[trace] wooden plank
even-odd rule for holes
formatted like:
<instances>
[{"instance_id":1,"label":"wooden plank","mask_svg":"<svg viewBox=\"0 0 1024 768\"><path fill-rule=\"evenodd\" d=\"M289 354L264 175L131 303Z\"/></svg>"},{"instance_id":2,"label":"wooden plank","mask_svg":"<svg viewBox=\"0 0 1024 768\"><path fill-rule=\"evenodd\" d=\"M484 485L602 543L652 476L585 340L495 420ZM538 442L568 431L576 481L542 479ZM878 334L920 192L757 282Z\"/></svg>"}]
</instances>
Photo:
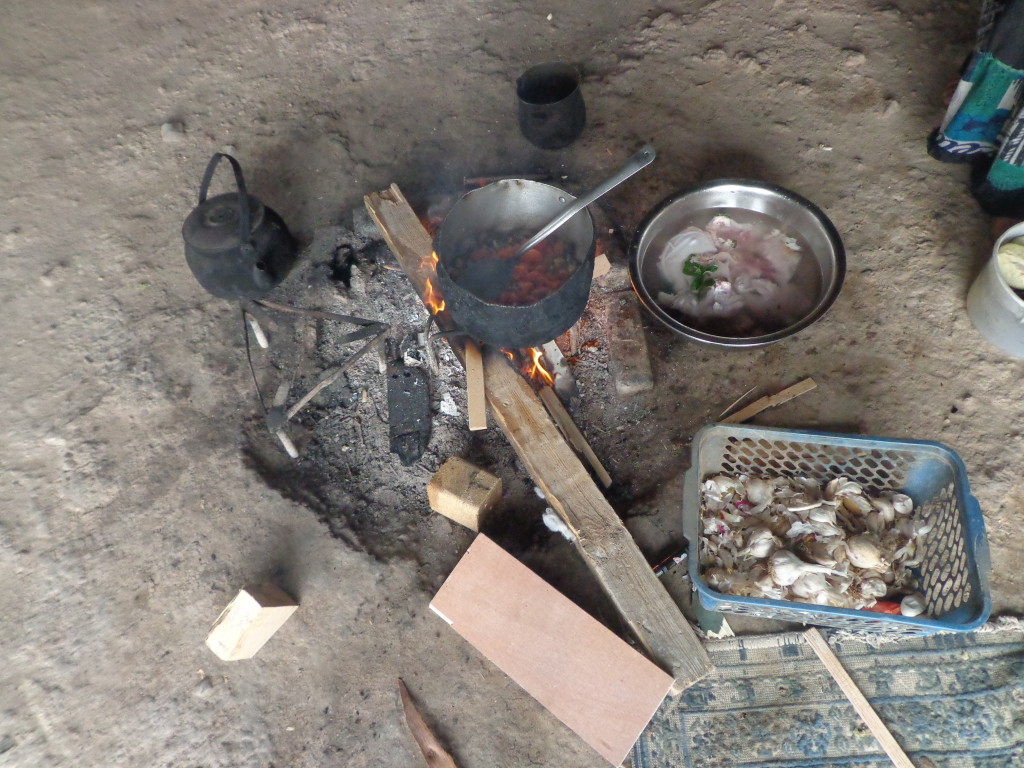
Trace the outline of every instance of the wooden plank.
<instances>
[{"instance_id":1,"label":"wooden plank","mask_svg":"<svg viewBox=\"0 0 1024 768\"><path fill-rule=\"evenodd\" d=\"M215 622L206 640L206 644L220 659L228 661L252 658L296 610L298 605L288 594L272 583L242 589L223 611Z\"/></svg>"},{"instance_id":2,"label":"wooden plank","mask_svg":"<svg viewBox=\"0 0 1024 768\"><path fill-rule=\"evenodd\" d=\"M563 438L529 383L510 365L507 357L489 348L484 355L485 390L492 416L505 434L539 488L544 492L549 504L576 535L579 552L620 613L635 638L652 659L676 678L675 692L681 691L707 674L712 666L702 643L653 572L638 547L575 453ZM419 295L424 296L427 279L433 277L432 241L395 184L390 189L366 196L366 206ZM441 330L453 329L443 313L435 318ZM457 354L461 352L461 344L455 338L450 342Z\"/></svg>"},{"instance_id":3,"label":"wooden plank","mask_svg":"<svg viewBox=\"0 0 1024 768\"><path fill-rule=\"evenodd\" d=\"M464 360L466 373L468 424L471 431L486 430L488 426L484 375L482 358L479 346L472 339L464 342Z\"/></svg>"},{"instance_id":4,"label":"wooden plank","mask_svg":"<svg viewBox=\"0 0 1024 768\"><path fill-rule=\"evenodd\" d=\"M445 462L428 483L427 494L431 509L474 531L479 531L483 515L496 505L501 496L502 488L501 479L459 457L452 457Z\"/></svg>"},{"instance_id":5,"label":"wooden plank","mask_svg":"<svg viewBox=\"0 0 1024 768\"><path fill-rule=\"evenodd\" d=\"M543 403L563 434L577 452L583 455L606 489L612 484L612 479L607 471L564 406L561 400L552 388L545 385L540 388L539 395Z\"/></svg>"},{"instance_id":6,"label":"wooden plank","mask_svg":"<svg viewBox=\"0 0 1024 768\"><path fill-rule=\"evenodd\" d=\"M722 423L741 423L751 418L762 411L768 408L780 405L798 396L814 390L817 386L812 378L807 378L775 394L761 398L737 412L721 420Z\"/></svg>"},{"instance_id":7,"label":"wooden plank","mask_svg":"<svg viewBox=\"0 0 1024 768\"><path fill-rule=\"evenodd\" d=\"M869 702L849 675L824 638L817 629L811 628L803 633L804 638L821 661L870 730L896 768L916 768Z\"/></svg>"},{"instance_id":8,"label":"wooden plank","mask_svg":"<svg viewBox=\"0 0 1024 768\"><path fill-rule=\"evenodd\" d=\"M507 363L507 357L489 348L485 355L486 385L493 415L548 502L577 538L578 549L634 635L648 654L676 678L676 691L684 689L708 673L712 666L703 645L655 575L633 539L569 445L563 440L528 382Z\"/></svg>"},{"instance_id":9,"label":"wooden plank","mask_svg":"<svg viewBox=\"0 0 1024 768\"><path fill-rule=\"evenodd\" d=\"M429 605L471 644L613 765L620 765L666 695L673 680L611 632L482 534L476 539Z\"/></svg>"},{"instance_id":10,"label":"wooden plank","mask_svg":"<svg viewBox=\"0 0 1024 768\"><path fill-rule=\"evenodd\" d=\"M399 679L399 690L403 709L409 729L422 752L429 768L457 768L456 763L429 728L412 701L407 688L403 681Z\"/></svg>"}]
</instances>

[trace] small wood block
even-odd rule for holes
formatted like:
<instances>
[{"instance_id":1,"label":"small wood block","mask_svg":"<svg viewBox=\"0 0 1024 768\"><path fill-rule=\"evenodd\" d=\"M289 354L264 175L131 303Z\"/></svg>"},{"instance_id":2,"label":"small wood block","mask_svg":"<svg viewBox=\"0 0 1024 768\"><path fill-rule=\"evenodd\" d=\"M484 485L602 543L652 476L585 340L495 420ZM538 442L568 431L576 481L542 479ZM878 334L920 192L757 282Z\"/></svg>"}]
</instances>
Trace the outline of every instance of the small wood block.
<instances>
[{"instance_id":1,"label":"small wood block","mask_svg":"<svg viewBox=\"0 0 1024 768\"><path fill-rule=\"evenodd\" d=\"M638 301L633 293L623 293L612 297L608 307L609 371L619 397L626 397L654 388L653 376Z\"/></svg>"},{"instance_id":2,"label":"small wood block","mask_svg":"<svg viewBox=\"0 0 1024 768\"><path fill-rule=\"evenodd\" d=\"M485 536L476 539L429 605L472 645L612 764L620 765L672 686L674 680Z\"/></svg>"},{"instance_id":3,"label":"small wood block","mask_svg":"<svg viewBox=\"0 0 1024 768\"><path fill-rule=\"evenodd\" d=\"M453 457L446 461L428 483L427 490L428 499L431 509L474 531L479 531L482 516L495 505L501 497L502 483L500 479L488 472L473 465L459 457Z\"/></svg>"},{"instance_id":4,"label":"small wood block","mask_svg":"<svg viewBox=\"0 0 1024 768\"><path fill-rule=\"evenodd\" d=\"M220 659L228 661L252 658L275 632L279 629L298 607L296 601L281 589L273 584L243 588L223 611L214 624L206 640L207 645Z\"/></svg>"},{"instance_id":5,"label":"small wood block","mask_svg":"<svg viewBox=\"0 0 1024 768\"><path fill-rule=\"evenodd\" d=\"M470 431L484 430L488 428L485 385L483 365L480 349L474 341L467 340L465 346L465 363L467 386L468 419Z\"/></svg>"}]
</instances>

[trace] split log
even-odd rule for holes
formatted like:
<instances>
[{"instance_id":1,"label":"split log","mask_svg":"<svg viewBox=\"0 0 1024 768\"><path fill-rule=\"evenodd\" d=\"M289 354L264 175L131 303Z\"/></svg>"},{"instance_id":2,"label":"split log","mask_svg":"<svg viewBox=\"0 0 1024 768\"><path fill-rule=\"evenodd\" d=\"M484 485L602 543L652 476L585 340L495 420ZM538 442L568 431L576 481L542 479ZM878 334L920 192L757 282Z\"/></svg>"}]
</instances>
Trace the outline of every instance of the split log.
<instances>
[{"instance_id":1,"label":"split log","mask_svg":"<svg viewBox=\"0 0 1024 768\"><path fill-rule=\"evenodd\" d=\"M565 441L529 383L495 350L488 350L484 357L485 387L492 414L553 509L576 536L579 552L647 654L675 679L674 691L679 692L706 675L711 669L710 660L699 638L654 574L640 550L571 447ZM426 293L426 281L434 277L431 239L398 187L394 184L388 189L365 197L366 207L420 297ZM437 321L441 330L452 330L442 315ZM451 346L460 353L462 345L455 338Z\"/></svg>"}]
</instances>

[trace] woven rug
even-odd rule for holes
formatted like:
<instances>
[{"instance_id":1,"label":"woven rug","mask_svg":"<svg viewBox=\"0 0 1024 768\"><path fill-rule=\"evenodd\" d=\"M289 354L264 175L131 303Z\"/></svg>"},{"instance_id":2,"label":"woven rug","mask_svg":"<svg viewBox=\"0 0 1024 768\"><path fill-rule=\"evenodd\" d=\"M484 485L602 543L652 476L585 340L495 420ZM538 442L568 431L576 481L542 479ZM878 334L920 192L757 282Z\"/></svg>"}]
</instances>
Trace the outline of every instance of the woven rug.
<instances>
[{"instance_id":1,"label":"woven rug","mask_svg":"<svg viewBox=\"0 0 1024 768\"><path fill-rule=\"evenodd\" d=\"M799 633L710 641L707 645L715 670L676 699L666 699L633 749L634 768L880 768L893 765ZM849 673L918 768L1024 768L1024 621L1004 618L972 633L941 635L881 642L846 633L829 635L830 643Z\"/></svg>"}]
</instances>

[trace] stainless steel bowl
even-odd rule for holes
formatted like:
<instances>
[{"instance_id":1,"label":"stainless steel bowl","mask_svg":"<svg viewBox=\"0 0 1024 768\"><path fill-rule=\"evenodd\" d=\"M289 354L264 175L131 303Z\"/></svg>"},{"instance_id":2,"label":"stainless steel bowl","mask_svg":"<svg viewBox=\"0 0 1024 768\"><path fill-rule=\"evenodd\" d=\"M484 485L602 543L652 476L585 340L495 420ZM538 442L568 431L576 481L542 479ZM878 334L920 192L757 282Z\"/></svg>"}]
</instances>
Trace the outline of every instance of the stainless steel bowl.
<instances>
[{"instance_id":1,"label":"stainless steel bowl","mask_svg":"<svg viewBox=\"0 0 1024 768\"><path fill-rule=\"evenodd\" d=\"M664 325L684 337L713 346L743 348L764 346L791 336L814 322L826 312L838 296L845 276L845 251L837 229L820 209L802 197L786 189L756 181L733 179L713 181L669 197L657 206L639 226L630 247L630 273L633 287L647 310ZM777 227L784 233L799 237L817 261L821 277L818 295L810 310L786 327L759 336L728 336L709 333L691 326L681 314L658 304L655 297L666 287L656 267L656 262L670 238L690 226L704 227L713 215L723 209L742 210L763 214L775 220Z\"/></svg>"}]
</instances>

